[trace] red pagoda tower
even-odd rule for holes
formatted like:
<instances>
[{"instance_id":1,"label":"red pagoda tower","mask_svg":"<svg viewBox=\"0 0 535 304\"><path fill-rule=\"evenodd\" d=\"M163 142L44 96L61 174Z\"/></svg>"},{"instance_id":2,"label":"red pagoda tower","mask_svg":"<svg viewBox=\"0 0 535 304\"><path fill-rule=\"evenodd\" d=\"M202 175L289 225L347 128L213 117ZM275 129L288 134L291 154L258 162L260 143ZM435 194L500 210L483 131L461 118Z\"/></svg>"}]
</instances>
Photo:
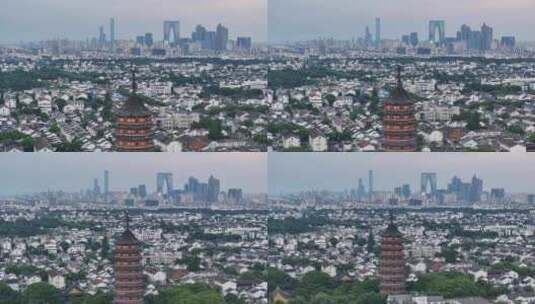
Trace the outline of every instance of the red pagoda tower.
<instances>
[{"instance_id":1,"label":"red pagoda tower","mask_svg":"<svg viewBox=\"0 0 535 304\"><path fill-rule=\"evenodd\" d=\"M387 295L403 294L406 292L405 285L406 279L405 260L402 241L402 234L394 223L393 216L391 215L389 224L385 231L382 234L381 248L379 268L380 293Z\"/></svg>"},{"instance_id":2,"label":"red pagoda tower","mask_svg":"<svg viewBox=\"0 0 535 304\"><path fill-rule=\"evenodd\" d=\"M115 284L114 297L113 304L142 304L145 288L143 275L142 258L140 248L140 243L131 231L129 225L129 218L126 213L126 229L117 241L115 245L114 258Z\"/></svg>"},{"instance_id":3,"label":"red pagoda tower","mask_svg":"<svg viewBox=\"0 0 535 304\"><path fill-rule=\"evenodd\" d=\"M390 152L413 152L417 150L416 141L416 136L417 124L415 116L414 103L407 92L403 87L401 79L401 67L398 67L397 84L396 88L393 90L388 100L384 101L384 115L383 119L384 131L384 142L383 146L385 151Z\"/></svg>"},{"instance_id":4,"label":"red pagoda tower","mask_svg":"<svg viewBox=\"0 0 535 304\"><path fill-rule=\"evenodd\" d=\"M135 71L132 71L132 93L124 104L117 113L117 124L115 130L115 137L114 150L122 152L149 152L154 151L153 134L153 119L152 114L145 106L142 99L136 95L137 86L135 76Z\"/></svg>"}]
</instances>

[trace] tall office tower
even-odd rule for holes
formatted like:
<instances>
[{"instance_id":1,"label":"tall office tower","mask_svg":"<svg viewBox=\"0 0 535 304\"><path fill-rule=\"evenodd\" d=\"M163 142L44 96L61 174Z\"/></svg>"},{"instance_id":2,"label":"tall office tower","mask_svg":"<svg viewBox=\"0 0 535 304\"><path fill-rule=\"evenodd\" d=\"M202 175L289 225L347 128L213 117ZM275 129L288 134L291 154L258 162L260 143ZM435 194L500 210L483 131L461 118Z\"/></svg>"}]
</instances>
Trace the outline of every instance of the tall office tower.
<instances>
[{"instance_id":1,"label":"tall office tower","mask_svg":"<svg viewBox=\"0 0 535 304\"><path fill-rule=\"evenodd\" d=\"M381 41L381 20L380 18L376 18L375 21L375 45L378 49L380 47Z\"/></svg>"},{"instance_id":2,"label":"tall office tower","mask_svg":"<svg viewBox=\"0 0 535 304\"><path fill-rule=\"evenodd\" d=\"M433 20L429 21L429 41L439 44L443 44L445 40L445 21L443 20Z\"/></svg>"},{"instance_id":3,"label":"tall office tower","mask_svg":"<svg viewBox=\"0 0 535 304\"><path fill-rule=\"evenodd\" d=\"M209 202L217 202L220 191L220 180L215 178L212 176L211 175L208 181L208 194L207 192Z\"/></svg>"},{"instance_id":4,"label":"tall office tower","mask_svg":"<svg viewBox=\"0 0 535 304\"><path fill-rule=\"evenodd\" d=\"M418 34L417 32L414 32L410 33L410 44L414 47L416 47L419 43Z\"/></svg>"},{"instance_id":5,"label":"tall office tower","mask_svg":"<svg viewBox=\"0 0 535 304\"><path fill-rule=\"evenodd\" d=\"M406 291L405 285L406 279L406 275L404 250L402 241L403 236L394 222L392 214L390 217L390 222L386 229L382 234L380 250L380 256L378 276L380 284L380 293L386 295L391 295L404 294Z\"/></svg>"},{"instance_id":6,"label":"tall office tower","mask_svg":"<svg viewBox=\"0 0 535 304\"><path fill-rule=\"evenodd\" d=\"M472 30L471 29L469 25L463 24L461 27L460 33L459 37L461 41L469 41L470 39Z\"/></svg>"},{"instance_id":7,"label":"tall office tower","mask_svg":"<svg viewBox=\"0 0 535 304\"><path fill-rule=\"evenodd\" d=\"M237 37L237 48L241 50L245 50L247 51L251 50L252 46L252 41L251 37Z\"/></svg>"},{"instance_id":8,"label":"tall office tower","mask_svg":"<svg viewBox=\"0 0 535 304\"><path fill-rule=\"evenodd\" d=\"M373 40L371 32L369 26L366 26L365 30L364 41L366 47L368 47L372 45L372 40Z\"/></svg>"},{"instance_id":9,"label":"tall office tower","mask_svg":"<svg viewBox=\"0 0 535 304\"><path fill-rule=\"evenodd\" d=\"M197 25L194 32L192 34L192 40L195 42L202 42L206 40L206 36L207 32L206 28L201 25Z\"/></svg>"},{"instance_id":10,"label":"tall office tower","mask_svg":"<svg viewBox=\"0 0 535 304\"><path fill-rule=\"evenodd\" d=\"M243 198L243 194L242 189L236 189L232 188L228 190L228 194L227 195L229 202L234 203L239 203L241 202Z\"/></svg>"},{"instance_id":11,"label":"tall office tower","mask_svg":"<svg viewBox=\"0 0 535 304\"><path fill-rule=\"evenodd\" d=\"M104 172L104 198L107 203L109 199L109 172L110 171L106 170Z\"/></svg>"},{"instance_id":12,"label":"tall office tower","mask_svg":"<svg viewBox=\"0 0 535 304\"><path fill-rule=\"evenodd\" d=\"M141 198L145 198L147 195L147 189L145 184L143 184L138 186L138 194Z\"/></svg>"},{"instance_id":13,"label":"tall office tower","mask_svg":"<svg viewBox=\"0 0 535 304\"><path fill-rule=\"evenodd\" d=\"M225 51L227 48L228 41L229 37L229 33L228 28L227 28L220 24L218 24L216 31L216 37L215 42L216 50L221 51Z\"/></svg>"},{"instance_id":14,"label":"tall office tower","mask_svg":"<svg viewBox=\"0 0 535 304\"><path fill-rule=\"evenodd\" d=\"M153 34L151 33L146 33L145 36L145 45L149 47L152 47L153 43Z\"/></svg>"},{"instance_id":15,"label":"tall office tower","mask_svg":"<svg viewBox=\"0 0 535 304\"><path fill-rule=\"evenodd\" d=\"M114 274L115 278L114 295L113 304L142 304L145 290L141 250L141 244L137 239L130 229L128 213L126 216L126 229L115 243L114 258Z\"/></svg>"},{"instance_id":16,"label":"tall office tower","mask_svg":"<svg viewBox=\"0 0 535 304\"><path fill-rule=\"evenodd\" d=\"M180 22L178 21L164 21L163 26L164 42L166 42L172 44L177 44L180 38Z\"/></svg>"},{"instance_id":17,"label":"tall office tower","mask_svg":"<svg viewBox=\"0 0 535 304\"><path fill-rule=\"evenodd\" d=\"M374 185L374 181L373 170L369 170L368 175L368 198L370 202L373 200Z\"/></svg>"},{"instance_id":18,"label":"tall office tower","mask_svg":"<svg viewBox=\"0 0 535 304\"><path fill-rule=\"evenodd\" d=\"M357 193L357 200L359 201L363 201L366 195L366 191L364 186L362 178L359 178L358 182Z\"/></svg>"},{"instance_id":19,"label":"tall office tower","mask_svg":"<svg viewBox=\"0 0 535 304\"><path fill-rule=\"evenodd\" d=\"M483 190L483 180L478 178L476 175L474 175L470 186L469 195L469 201L472 203L476 203L481 201L481 198Z\"/></svg>"},{"instance_id":20,"label":"tall office tower","mask_svg":"<svg viewBox=\"0 0 535 304\"><path fill-rule=\"evenodd\" d=\"M145 36L141 35L139 36L137 36L136 39L136 43L140 45L140 46L144 46L145 44Z\"/></svg>"},{"instance_id":21,"label":"tall office tower","mask_svg":"<svg viewBox=\"0 0 535 304\"><path fill-rule=\"evenodd\" d=\"M391 93L389 98L384 103L384 115L383 119L384 131L384 150L388 152L413 152L417 150L416 143L416 130L417 124L415 116L414 103L403 87L401 79L401 67L398 67L397 84L396 88Z\"/></svg>"},{"instance_id":22,"label":"tall office tower","mask_svg":"<svg viewBox=\"0 0 535 304\"><path fill-rule=\"evenodd\" d=\"M101 192L100 186L99 185L98 180L96 177L94 180L93 189L93 193L95 197L100 196Z\"/></svg>"},{"instance_id":23,"label":"tall office tower","mask_svg":"<svg viewBox=\"0 0 535 304\"><path fill-rule=\"evenodd\" d=\"M421 193L429 194L432 195L436 194L437 186L437 178L436 173L429 173L423 172L425 173L421 173L421 185L420 189Z\"/></svg>"},{"instance_id":24,"label":"tall office tower","mask_svg":"<svg viewBox=\"0 0 535 304\"><path fill-rule=\"evenodd\" d=\"M164 193L164 190L167 195L169 195L174 189L173 178L173 174L168 172L159 172L161 173L157 173L157 192L160 193Z\"/></svg>"},{"instance_id":25,"label":"tall office tower","mask_svg":"<svg viewBox=\"0 0 535 304\"><path fill-rule=\"evenodd\" d=\"M110 20L110 50L113 52L115 52L116 48L116 27L115 20L116 19L112 18Z\"/></svg>"},{"instance_id":26,"label":"tall office tower","mask_svg":"<svg viewBox=\"0 0 535 304\"><path fill-rule=\"evenodd\" d=\"M402 187L402 194L405 199L406 199L410 198L411 194L411 192L410 185L408 184L403 184Z\"/></svg>"},{"instance_id":27,"label":"tall office tower","mask_svg":"<svg viewBox=\"0 0 535 304\"><path fill-rule=\"evenodd\" d=\"M471 31L470 37L468 43L468 49L472 50L481 51L483 50L483 43L482 45L483 40L483 36L481 31Z\"/></svg>"},{"instance_id":28,"label":"tall office tower","mask_svg":"<svg viewBox=\"0 0 535 304\"><path fill-rule=\"evenodd\" d=\"M202 47L203 49L212 50L216 50L216 43L217 33L214 31L207 31L206 34L205 39L202 43Z\"/></svg>"},{"instance_id":29,"label":"tall office tower","mask_svg":"<svg viewBox=\"0 0 535 304\"><path fill-rule=\"evenodd\" d=\"M127 152L147 152L154 151L153 134L153 126L152 113L145 107L144 102L136 93L137 87L135 76L135 72L133 70L132 83L132 93L117 113L117 122L115 130L115 135L114 148L116 151Z\"/></svg>"},{"instance_id":30,"label":"tall office tower","mask_svg":"<svg viewBox=\"0 0 535 304\"><path fill-rule=\"evenodd\" d=\"M501 37L501 47L512 49L515 48L516 44L516 40L515 36L505 36Z\"/></svg>"},{"instance_id":31,"label":"tall office tower","mask_svg":"<svg viewBox=\"0 0 535 304\"><path fill-rule=\"evenodd\" d=\"M104 28L105 27L101 26L99 28L99 44L101 48L106 42L106 35L104 31Z\"/></svg>"},{"instance_id":32,"label":"tall office tower","mask_svg":"<svg viewBox=\"0 0 535 304\"><path fill-rule=\"evenodd\" d=\"M492 48L493 36L493 28L489 26L484 23L481 29L481 41L482 39L481 45L481 49L484 51L490 50Z\"/></svg>"}]
</instances>

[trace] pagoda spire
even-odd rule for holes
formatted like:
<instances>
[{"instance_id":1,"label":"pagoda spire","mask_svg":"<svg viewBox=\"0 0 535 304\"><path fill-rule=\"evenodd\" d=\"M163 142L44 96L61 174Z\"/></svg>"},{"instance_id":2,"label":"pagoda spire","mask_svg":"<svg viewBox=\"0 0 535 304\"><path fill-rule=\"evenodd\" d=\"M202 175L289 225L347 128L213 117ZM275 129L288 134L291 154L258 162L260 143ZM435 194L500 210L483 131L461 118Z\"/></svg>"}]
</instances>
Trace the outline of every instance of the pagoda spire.
<instances>
[{"instance_id":1,"label":"pagoda spire","mask_svg":"<svg viewBox=\"0 0 535 304\"><path fill-rule=\"evenodd\" d=\"M397 83L398 87L402 87L403 85L401 76L402 70L402 69L401 65L398 65L397 68Z\"/></svg>"},{"instance_id":2,"label":"pagoda spire","mask_svg":"<svg viewBox=\"0 0 535 304\"><path fill-rule=\"evenodd\" d=\"M135 94L137 90L136 75L136 69L134 65L132 65L132 70L131 68L132 76L132 94Z\"/></svg>"}]
</instances>

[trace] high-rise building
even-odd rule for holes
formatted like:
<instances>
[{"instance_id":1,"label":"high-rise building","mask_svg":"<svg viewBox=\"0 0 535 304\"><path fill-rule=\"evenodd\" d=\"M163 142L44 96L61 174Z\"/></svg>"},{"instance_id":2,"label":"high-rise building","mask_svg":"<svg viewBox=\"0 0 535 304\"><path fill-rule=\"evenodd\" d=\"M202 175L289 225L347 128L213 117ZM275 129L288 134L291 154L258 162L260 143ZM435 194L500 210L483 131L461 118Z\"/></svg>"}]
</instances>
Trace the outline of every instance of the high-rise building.
<instances>
[{"instance_id":1,"label":"high-rise building","mask_svg":"<svg viewBox=\"0 0 535 304\"><path fill-rule=\"evenodd\" d=\"M137 87L135 76L135 72L133 70L132 83L132 93L117 113L117 124L115 130L115 138L114 147L116 151L127 152L147 152L154 151L153 134L153 126L152 113L145 107L144 102L136 93Z\"/></svg>"},{"instance_id":2,"label":"high-rise building","mask_svg":"<svg viewBox=\"0 0 535 304\"><path fill-rule=\"evenodd\" d=\"M115 20L114 18L110 18L110 49L113 53L116 49L116 25Z\"/></svg>"},{"instance_id":3,"label":"high-rise building","mask_svg":"<svg viewBox=\"0 0 535 304\"><path fill-rule=\"evenodd\" d=\"M421 185L420 192L424 194L435 195L437 190L437 178L436 173L432 173L424 172L425 173L421 173Z\"/></svg>"},{"instance_id":4,"label":"high-rise building","mask_svg":"<svg viewBox=\"0 0 535 304\"><path fill-rule=\"evenodd\" d=\"M145 184L143 184L138 186L138 194L141 198L145 198L147 195L147 188Z\"/></svg>"},{"instance_id":5,"label":"high-rise building","mask_svg":"<svg viewBox=\"0 0 535 304\"><path fill-rule=\"evenodd\" d=\"M429 41L439 44L443 44L445 39L445 21L443 20L433 20L429 21Z\"/></svg>"},{"instance_id":6,"label":"high-rise building","mask_svg":"<svg viewBox=\"0 0 535 304\"><path fill-rule=\"evenodd\" d=\"M216 47L215 49L218 51L223 51L227 50L227 46L229 37L229 33L228 28L227 28L220 24L218 24L216 31L215 45Z\"/></svg>"},{"instance_id":7,"label":"high-rise building","mask_svg":"<svg viewBox=\"0 0 535 304\"><path fill-rule=\"evenodd\" d=\"M410 33L410 44L414 47L416 47L419 43L418 34L417 32L414 32Z\"/></svg>"},{"instance_id":8,"label":"high-rise building","mask_svg":"<svg viewBox=\"0 0 535 304\"><path fill-rule=\"evenodd\" d=\"M483 24L481 30L481 50L484 51L490 50L492 48L493 36L493 28L485 24Z\"/></svg>"},{"instance_id":9,"label":"high-rise building","mask_svg":"<svg viewBox=\"0 0 535 304\"><path fill-rule=\"evenodd\" d=\"M130 221L127 213L126 218L126 229L115 243L114 258L114 270L115 278L114 295L113 304L142 304L145 290L141 251L141 244L137 239L130 229Z\"/></svg>"},{"instance_id":10,"label":"high-rise building","mask_svg":"<svg viewBox=\"0 0 535 304\"><path fill-rule=\"evenodd\" d=\"M166 42L172 44L177 44L180 38L180 22L178 21L164 21L163 26L163 32L164 42Z\"/></svg>"},{"instance_id":11,"label":"high-rise building","mask_svg":"<svg viewBox=\"0 0 535 304\"><path fill-rule=\"evenodd\" d=\"M370 203L373 199L374 185L374 177L373 170L369 170L368 173L368 196Z\"/></svg>"},{"instance_id":12,"label":"high-rise building","mask_svg":"<svg viewBox=\"0 0 535 304\"><path fill-rule=\"evenodd\" d=\"M101 48L106 42L106 35L104 31L104 28L105 27L101 26L99 28L99 44Z\"/></svg>"},{"instance_id":13,"label":"high-rise building","mask_svg":"<svg viewBox=\"0 0 535 304\"><path fill-rule=\"evenodd\" d=\"M358 183L357 190L356 194L357 198L358 201L362 201L364 200L366 196L366 192L364 184L362 178L359 178Z\"/></svg>"},{"instance_id":14,"label":"high-rise building","mask_svg":"<svg viewBox=\"0 0 535 304\"><path fill-rule=\"evenodd\" d=\"M252 41L251 37L238 37L237 40L237 48L241 50L245 50L247 51L251 50L252 46Z\"/></svg>"},{"instance_id":15,"label":"high-rise building","mask_svg":"<svg viewBox=\"0 0 535 304\"><path fill-rule=\"evenodd\" d=\"M154 43L153 40L153 34L151 33L147 33L146 32L144 41L146 46L151 47L152 47L153 43Z\"/></svg>"},{"instance_id":16,"label":"high-rise building","mask_svg":"<svg viewBox=\"0 0 535 304\"><path fill-rule=\"evenodd\" d=\"M195 42L202 42L206 40L206 37L207 29L201 25L197 25L194 32L192 34L192 40Z\"/></svg>"},{"instance_id":17,"label":"high-rise building","mask_svg":"<svg viewBox=\"0 0 535 304\"><path fill-rule=\"evenodd\" d=\"M483 180L478 178L475 174L472 179L472 180L470 188L469 201L472 203L480 202L483 190Z\"/></svg>"},{"instance_id":18,"label":"high-rise building","mask_svg":"<svg viewBox=\"0 0 535 304\"><path fill-rule=\"evenodd\" d=\"M405 284L407 276L405 266L405 260L403 244L402 242L403 236L394 222L392 214L390 217L390 222L381 237L380 256L378 276L380 284L380 292L385 295L393 295L404 294L406 290Z\"/></svg>"},{"instance_id":19,"label":"high-rise building","mask_svg":"<svg viewBox=\"0 0 535 304\"><path fill-rule=\"evenodd\" d=\"M365 29L364 42L366 47L368 47L372 45L373 38L370 30L369 26L366 26Z\"/></svg>"},{"instance_id":20,"label":"high-rise building","mask_svg":"<svg viewBox=\"0 0 535 304\"><path fill-rule=\"evenodd\" d=\"M109 199L109 172L110 171L106 170L104 172L104 198L107 203Z\"/></svg>"},{"instance_id":21,"label":"high-rise building","mask_svg":"<svg viewBox=\"0 0 535 304\"><path fill-rule=\"evenodd\" d=\"M94 179L93 188L93 192L95 197L97 197L101 195L101 191L98 180L97 178Z\"/></svg>"},{"instance_id":22,"label":"high-rise building","mask_svg":"<svg viewBox=\"0 0 535 304\"><path fill-rule=\"evenodd\" d=\"M390 152L412 152L416 151L416 128L417 124L415 116L414 104L408 93L404 90L401 78L401 67L398 67L397 84L396 88L391 93L389 98L384 103L384 114L383 118L384 128L384 150Z\"/></svg>"},{"instance_id":23,"label":"high-rise building","mask_svg":"<svg viewBox=\"0 0 535 304\"><path fill-rule=\"evenodd\" d=\"M243 194L242 189L236 189L232 188L228 190L228 195L227 195L229 202L234 203L239 203L241 202L243 198Z\"/></svg>"},{"instance_id":24,"label":"high-rise building","mask_svg":"<svg viewBox=\"0 0 535 304\"><path fill-rule=\"evenodd\" d=\"M504 36L502 37L501 38L501 47L506 48L512 49L515 48L516 44L516 40L515 36Z\"/></svg>"},{"instance_id":25,"label":"high-rise building","mask_svg":"<svg viewBox=\"0 0 535 304\"><path fill-rule=\"evenodd\" d=\"M159 172L161 173L157 173L157 192L162 194L165 192L168 196L174 189L173 178L173 174L169 172Z\"/></svg>"},{"instance_id":26,"label":"high-rise building","mask_svg":"<svg viewBox=\"0 0 535 304\"><path fill-rule=\"evenodd\" d=\"M375 21L375 45L378 49L381 45L381 20L380 18L376 18Z\"/></svg>"},{"instance_id":27,"label":"high-rise building","mask_svg":"<svg viewBox=\"0 0 535 304\"><path fill-rule=\"evenodd\" d=\"M212 176L211 175L208 181L208 201L211 202L217 202L220 191L220 181Z\"/></svg>"}]
</instances>

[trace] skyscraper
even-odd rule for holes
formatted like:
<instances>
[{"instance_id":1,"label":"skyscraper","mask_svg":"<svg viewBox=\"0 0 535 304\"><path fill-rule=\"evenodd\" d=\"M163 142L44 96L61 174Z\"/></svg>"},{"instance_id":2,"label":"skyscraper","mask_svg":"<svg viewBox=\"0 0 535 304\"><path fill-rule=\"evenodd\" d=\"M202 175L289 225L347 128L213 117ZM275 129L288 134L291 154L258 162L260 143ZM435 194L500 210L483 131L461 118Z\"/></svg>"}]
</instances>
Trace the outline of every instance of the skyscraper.
<instances>
[{"instance_id":1,"label":"skyscraper","mask_svg":"<svg viewBox=\"0 0 535 304\"><path fill-rule=\"evenodd\" d=\"M115 52L116 48L116 27L115 20L114 18L110 18L110 50L113 52Z\"/></svg>"},{"instance_id":2,"label":"skyscraper","mask_svg":"<svg viewBox=\"0 0 535 304\"><path fill-rule=\"evenodd\" d=\"M146 46L151 47L152 47L153 43L153 34L151 33L146 33L145 36L145 40L144 38L145 42L144 40Z\"/></svg>"},{"instance_id":3,"label":"skyscraper","mask_svg":"<svg viewBox=\"0 0 535 304\"><path fill-rule=\"evenodd\" d=\"M180 38L180 22L178 21L164 21L163 26L164 42L166 42L172 44L177 44Z\"/></svg>"},{"instance_id":4,"label":"skyscraper","mask_svg":"<svg viewBox=\"0 0 535 304\"><path fill-rule=\"evenodd\" d=\"M445 21L443 20L433 20L429 21L429 41L439 44L443 44L445 39Z\"/></svg>"},{"instance_id":5,"label":"skyscraper","mask_svg":"<svg viewBox=\"0 0 535 304\"><path fill-rule=\"evenodd\" d=\"M104 172L104 196L105 202L108 202L109 198L109 172L110 171L106 170Z\"/></svg>"},{"instance_id":6,"label":"skyscraper","mask_svg":"<svg viewBox=\"0 0 535 304\"><path fill-rule=\"evenodd\" d=\"M104 45L106 42L106 35L104 31L104 28L105 27L101 26L99 28L99 45L100 47L104 46Z\"/></svg>"},{"instance_id":7,"label":"skyscraper","mask_svg":"<svg viewBox=\"0 0 535 304\"><path fill-rule=\"evenodd\" d=\"M173 181L173 174L169 172L159 172L161 173L157 173L157 192L160 193L164 193L164 189L167 195L168 195L174 190ZM163 187L165 186L166 188Z\"/></svg>"},{"instance_id":8,"label":"skyscraper","mask_svg":"<svg viewBox=\"0 0 535 304\"><path fill-rule=\"evenodd\" d=\"M413 32L411 33L410 34L410 44L414 47L416 47L418 44L419 43L418 34L417 32Z\"/></svg>"},{"instance_id":9,"label":"skyscraper","mask_svg":"<svg viewBox=\"0 0 535 304\"><path fill-rule=\"evenodd\" d=\"M370 203L373 199L374 185L374 180L373 171L371 170L369 170L368 175L368 196Z\"/></svg>"},{"instance_id":10,"label":"skyscraper","mask_svg":"<svg viewBox=\"0 0 535 304\"><path fill-rule=\"evenodd\" d=\"M380 18L376 18L375 21L375 45L378 49L380 47L381 41L381 20Z\"/></svg>"},{"instance_id":11,"label":"skyscraper","mask_svg":"<svg viewBox=\"0 0 535 304\"><path fill-rule=\"evenodd\" d=\"M237 40L237 48L241 50L245 50L247 51L251 50L252 45L252 41L251 37L238 37Z\"/></svg>"},{"instance_id":12,"label":"skyscraper","mask_svg":"<svg viewBox=\"0 0 535 304\"><path fill-rule=\"evenodd\" d=\"M423 172L425 173L421 173L421 187L420 189L421 193L433 195L436 193L437 187L437 178L436 173L431 173Z\"/></svg>"},{"instance_id":13,"label":"skyscraper","mask_svg":"<svg viewBox=\"0 0 535 304\"><path fill-rule=\"evenodd\" d=\"M211 175L208 181L208 201L211 202L217 202L220 191L220 181L212 176Z\"/></svg>"},{"instance_id":14,"label":"skyscraper","mask_svg":"<svg viewBox=\"0 0 535 304\"><path fill-rule=\"evenodd\" d=\"M218 24L216 31L216 37L215 42L216 50L221 51L225 51L227 48L228 41L229 37L229 33L228 28L224 27L222 24Z\"/></svg>"},{"instance_id":15,"label":"skyscraper","mask_svg":"<svg viewBox=\"0 0 535 304\"><path fill-rule=\"evenodd\" d=\"M493 34L493 28L489 26L484 23L482 26L481 31L481 41L482 39L481 46L481 50L484 51L490 50L492 48Z\"/></svg>"}]
</instances>

